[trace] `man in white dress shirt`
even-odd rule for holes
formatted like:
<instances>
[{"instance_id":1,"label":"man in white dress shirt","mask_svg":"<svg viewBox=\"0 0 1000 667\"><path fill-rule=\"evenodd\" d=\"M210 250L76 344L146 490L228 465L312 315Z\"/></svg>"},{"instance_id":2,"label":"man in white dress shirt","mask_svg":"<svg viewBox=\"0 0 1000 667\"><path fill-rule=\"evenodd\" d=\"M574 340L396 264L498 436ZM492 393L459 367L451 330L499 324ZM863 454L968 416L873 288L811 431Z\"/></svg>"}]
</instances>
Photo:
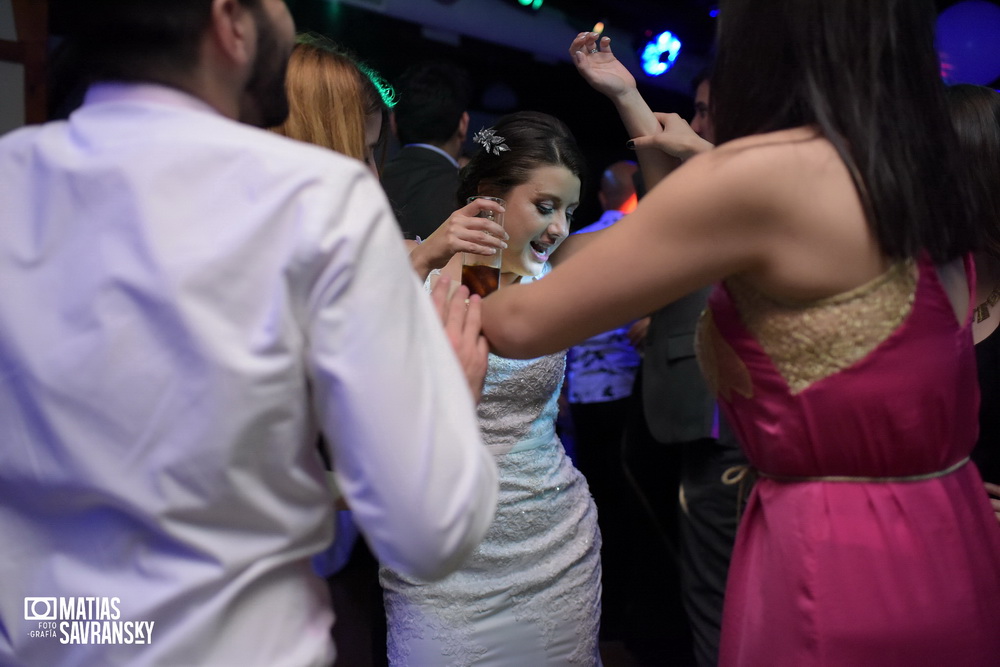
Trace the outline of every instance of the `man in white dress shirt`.
<instances>
[{"instance_id":1,"label":"man in white dress shirt","mask_svg":"<svg viewBox=\"0 0 1000 667\"><path fill-rule=\"evenodd\" d=\"M481 442L466 378L409 264L386 200L364 164L236 122L271 125L285 114L283 76L295 29L282 0L101 0L79 4L101 20L91 26L85 13L77 26L99 80L70 120L19 130L0 141L0 665L330 665L332 613L323 581L312 576L308 559L329 542L334 510L316 445L318 431L328 439L337 480L374 552L389 566L423 577L442 577L476 545L493 517L496 469Z\"/></svg>"}]
</instances>

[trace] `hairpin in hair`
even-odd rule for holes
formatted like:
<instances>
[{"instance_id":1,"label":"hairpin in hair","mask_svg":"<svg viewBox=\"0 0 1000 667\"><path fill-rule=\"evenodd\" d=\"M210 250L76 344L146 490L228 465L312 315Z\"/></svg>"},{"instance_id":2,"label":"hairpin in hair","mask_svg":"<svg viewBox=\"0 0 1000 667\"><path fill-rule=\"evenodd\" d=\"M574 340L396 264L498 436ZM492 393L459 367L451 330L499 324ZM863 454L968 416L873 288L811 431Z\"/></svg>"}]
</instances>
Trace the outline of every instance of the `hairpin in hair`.
<instances>
[{"instance_id":1,"label":"hairpin in hair","mask_svg":"<svg viewBox=\"0 0 1000 667\"><path fill-rule=\"evenodd\" d=\"M486 151L498 156L502 152L511 150L505 143L504 137L496 135L492 128L488 129L483 128L472 137L474 142L481 144Z\"/></svg>"}]
</instances>

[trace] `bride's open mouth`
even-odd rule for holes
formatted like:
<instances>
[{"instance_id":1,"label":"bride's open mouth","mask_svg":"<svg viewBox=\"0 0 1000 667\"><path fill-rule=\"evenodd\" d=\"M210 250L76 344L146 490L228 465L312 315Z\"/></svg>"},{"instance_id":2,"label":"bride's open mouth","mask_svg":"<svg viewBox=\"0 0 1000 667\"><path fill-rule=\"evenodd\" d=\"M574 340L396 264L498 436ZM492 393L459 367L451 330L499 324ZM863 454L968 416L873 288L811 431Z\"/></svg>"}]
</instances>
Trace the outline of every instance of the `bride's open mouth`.
<instances>
[{"instance_id":1,"label":"bride's open mouth","mask_svg":"<svg viewBox=\"0 0 1000 667\"><path fill-rule=\"evenodd\" d=\"M544 244L537 241L532 241L529 245L534 253L542 262L547 261L552 249L551 245Z\"/></svg>"}]
</instances>

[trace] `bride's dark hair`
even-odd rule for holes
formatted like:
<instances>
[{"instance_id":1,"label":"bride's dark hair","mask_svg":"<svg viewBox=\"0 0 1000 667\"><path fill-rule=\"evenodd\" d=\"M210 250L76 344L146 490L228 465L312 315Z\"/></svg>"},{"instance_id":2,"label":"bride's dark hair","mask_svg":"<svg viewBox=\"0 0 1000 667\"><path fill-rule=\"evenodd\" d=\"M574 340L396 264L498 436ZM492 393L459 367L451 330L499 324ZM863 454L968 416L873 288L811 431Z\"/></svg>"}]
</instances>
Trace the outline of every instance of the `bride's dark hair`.
<instances>
[{"instance_id":1,"label":"bride's dark hair","mask_svg":"<svg viewBox=\"0 0 1000 667\"><path fill-rule=\"evenodd\" d=\"M527 182L533 169L543 166L563 166L583 181L585 172L585 161L579 147L567 126L555 117L539 112L524 111L503 116L492 128L496 137L501 137L509 150L495 154L480 147L460 173L460 184L457 192L458 204L463 207L468 197L480 194L502 196L512 188Z\"/></svg>"}]
</instances>

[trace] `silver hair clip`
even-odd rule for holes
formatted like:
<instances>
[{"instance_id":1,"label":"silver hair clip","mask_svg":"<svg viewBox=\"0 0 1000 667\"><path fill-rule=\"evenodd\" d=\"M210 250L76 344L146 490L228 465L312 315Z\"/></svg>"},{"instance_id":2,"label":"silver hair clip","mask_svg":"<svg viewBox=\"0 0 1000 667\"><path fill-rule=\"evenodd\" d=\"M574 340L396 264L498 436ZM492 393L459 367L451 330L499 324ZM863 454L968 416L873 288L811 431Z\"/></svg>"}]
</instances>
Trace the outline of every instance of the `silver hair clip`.
<instances>
[{"instance_id":1,"label":"silver hair clip","mask_svg":"<svg viewBox=\"0 0 1000 667\"><path fill-rule=\"evenodd\" d=\"M481 144L486 151L498 156L502 152L511 150L504 142L504 137L496 135L492 128L488 129L483 128L472 137L474 142Z\"/></svg>"}]
</instances>

